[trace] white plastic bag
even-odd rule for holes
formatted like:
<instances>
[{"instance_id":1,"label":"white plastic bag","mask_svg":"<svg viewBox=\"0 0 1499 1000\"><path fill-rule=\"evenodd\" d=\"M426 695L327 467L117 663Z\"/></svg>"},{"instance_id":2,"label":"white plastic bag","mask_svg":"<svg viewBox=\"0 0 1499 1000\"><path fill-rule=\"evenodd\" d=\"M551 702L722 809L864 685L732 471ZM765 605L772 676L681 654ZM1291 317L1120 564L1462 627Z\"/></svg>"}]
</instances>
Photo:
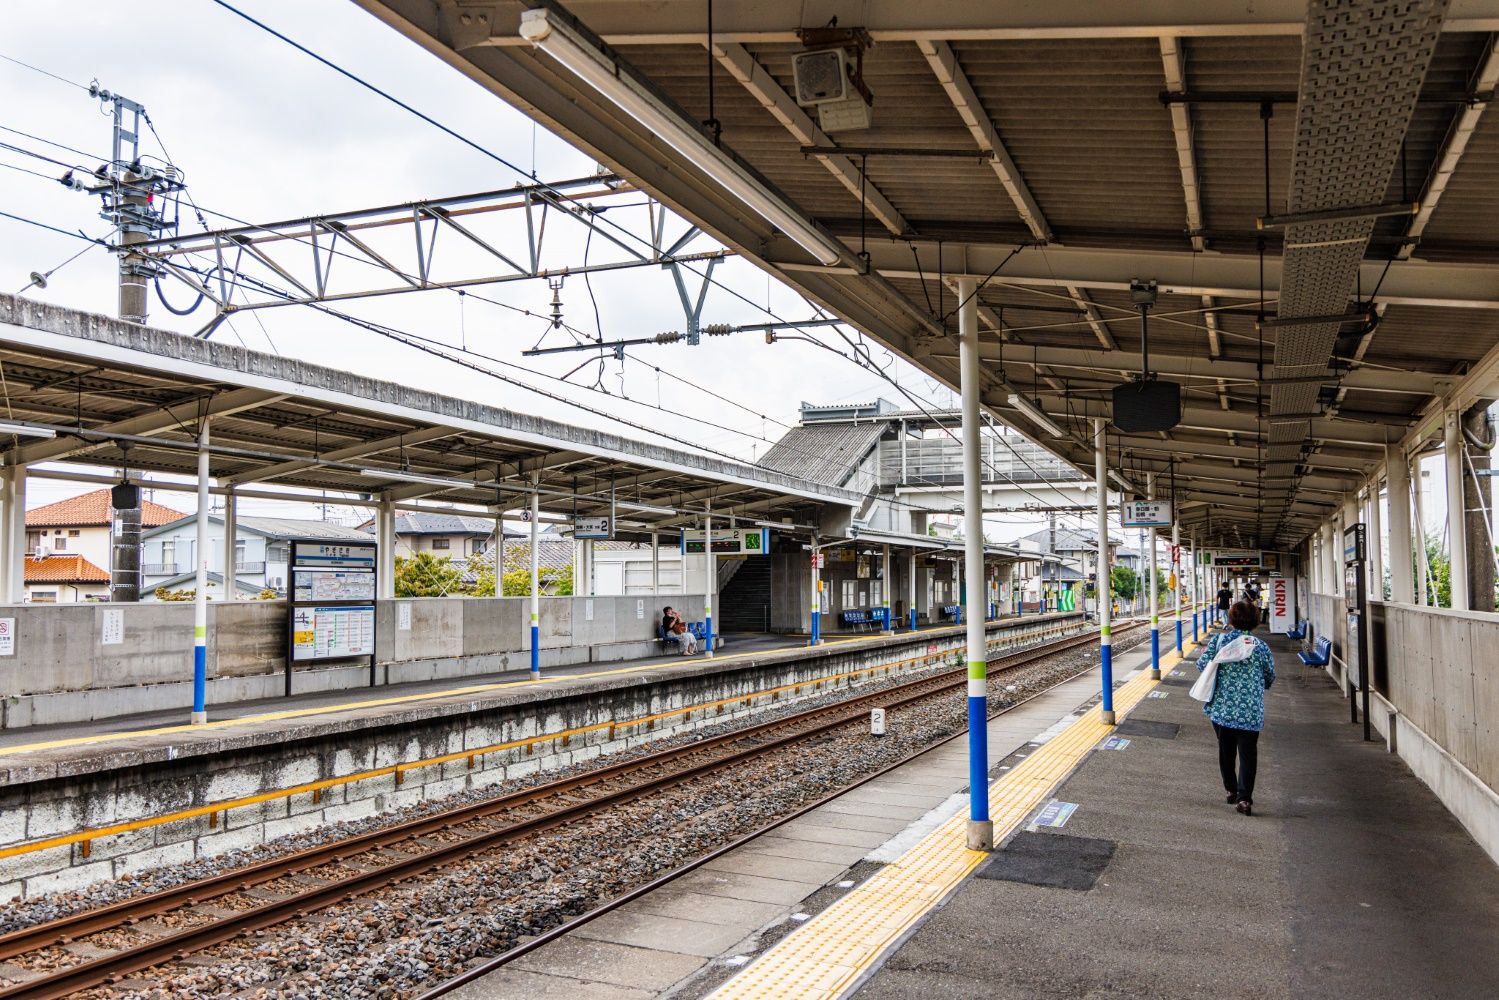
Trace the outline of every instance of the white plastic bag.
<instances>
[{"instance_id":1,"label":"white plastic bag","mask_svg":"<svg viewBox=\"0 0 1499 1000\"><path fill-rule=\"evenodd\" d=\"M1236 662L1248 659L1253 655L1255 648L1255 641L1250 635L1241 635L1232 641L1222 645L1191 687L1189 693L1192 698L1204 702L1210 702L1215 693L1217 670L1220 663Z\"/></svg>"}]
</instances>

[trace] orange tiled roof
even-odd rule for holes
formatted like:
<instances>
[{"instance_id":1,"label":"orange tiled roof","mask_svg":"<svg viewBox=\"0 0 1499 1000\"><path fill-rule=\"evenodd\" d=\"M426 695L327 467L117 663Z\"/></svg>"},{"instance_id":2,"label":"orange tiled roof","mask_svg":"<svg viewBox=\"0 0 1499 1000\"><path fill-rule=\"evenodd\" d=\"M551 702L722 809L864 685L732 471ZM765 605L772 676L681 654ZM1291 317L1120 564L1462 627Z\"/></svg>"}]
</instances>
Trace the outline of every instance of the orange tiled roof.
<instances>
[{"instance_id":1,"label":"orange tiled roof","mask_svg":"<svg viewBox=\"0 0 1499 1000\"><path fill-rule=\"evenodd\" d=\"M26 527L66 527L107 526L111 524L110 490L101 489L26 511ZM149 528L172 522L184 517L184 513L150 501L142 500L142 527Z\"/></svg>"},{"instance_id":2,"label":"orange tiled roof","mask_svg":"<svg viewBox=\"0 0 1499 1000\"><path fill-rule=\"evenodd\" d=\"M65 583L69 584L88 583L110 583L110 574L79 554L55 554L39 559L28 556L25 560L24 579L26 583Z\"/></svg>"}]
</instances>

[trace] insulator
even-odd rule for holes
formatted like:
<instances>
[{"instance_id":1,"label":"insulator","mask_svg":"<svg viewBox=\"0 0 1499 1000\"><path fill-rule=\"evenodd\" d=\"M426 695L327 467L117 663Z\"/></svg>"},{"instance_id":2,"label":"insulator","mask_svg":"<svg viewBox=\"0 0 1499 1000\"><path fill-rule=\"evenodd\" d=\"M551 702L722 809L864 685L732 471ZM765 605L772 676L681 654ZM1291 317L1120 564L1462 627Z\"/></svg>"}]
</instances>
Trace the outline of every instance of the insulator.
<instances>
[{"instance_id":1,"label":"insulator","mask_svg":"<svg viewBox=\"0 0 1499 1000\"><path fill-rule=\"evenodd\" d=\"M734 328L730 324L711 324L701 327L701 331L708 336L725 336L734 332Z\"/></svg>"},{"instance_id":2,"label":"insulator","mask_svg":"<svg viewBox=\"0 0 1499 1000\"><path fill-rule=\"evenodd\" d=\"M674 343L682 339L682 334L678 331L667 331L655 335L654 339L656 343L663 344Z\"/></svg>"}]
</instances>

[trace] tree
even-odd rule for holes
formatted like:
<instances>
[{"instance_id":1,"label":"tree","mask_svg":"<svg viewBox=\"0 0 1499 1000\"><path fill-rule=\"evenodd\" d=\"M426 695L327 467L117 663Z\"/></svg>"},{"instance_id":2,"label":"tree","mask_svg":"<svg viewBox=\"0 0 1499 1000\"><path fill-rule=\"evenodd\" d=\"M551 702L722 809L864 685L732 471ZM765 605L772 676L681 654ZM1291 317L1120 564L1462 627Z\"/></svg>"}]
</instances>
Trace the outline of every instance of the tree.
<instances>
[{"instance_id":1,"label":"tree","mask_svg":"<svg viewBox=\"0 0 1499 1000\"><path fill-rule=\"evenodd\" d=\"M437 558L426 552L420 552L411 557L396 557L395 562L395 595L402 598L419 597L456 596L462 594L462 572L453 565L450 557Z\"/></svg>"},{"instance_id":2,"label":"tree","mask_svg":"<svg viewBox=\"0 0 1499 1000\"><path fill-rule=\"evenodd\" d=\"M1110 576L1113 594L1122 601L1132 601L1140 590L1138 574L1130 567L1122 564L1113 566Z\"/></svg>"}]
</instances>

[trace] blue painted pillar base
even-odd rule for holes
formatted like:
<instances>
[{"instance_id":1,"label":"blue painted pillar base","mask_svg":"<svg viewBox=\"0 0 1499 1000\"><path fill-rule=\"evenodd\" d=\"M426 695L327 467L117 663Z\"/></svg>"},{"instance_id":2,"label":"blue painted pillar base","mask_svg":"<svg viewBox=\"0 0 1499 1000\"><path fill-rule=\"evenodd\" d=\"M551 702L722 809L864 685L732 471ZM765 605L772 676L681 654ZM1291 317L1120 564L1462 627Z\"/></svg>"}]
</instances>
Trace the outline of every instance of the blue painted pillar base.
<instances>
[{"instance_id":1,"label":"blue painted pillar base","mask_svg":"<svg viewBox=\"0 0 1499 1000\"><path fill-rule=\"evenodd\" d=\"M819 644L821 640L820 629L820 612L815 610L811 612L811 622L810 645L815 646Z\"/></svg>"},{"instance_id":2,"label":"blue painted pillar base","mask_svg":"<svg viewBox=\"0 0 1499 1000\"><path fill-rule=\"evenodd\" d=\"M531 641L530 672L533 680L540 680L539 652L539 626L534 623L531 627Z\"/></svg>"},{"instance_id":3,"label":"blue painted pillar base","mask_svg":"<svg viewBox=\"0 0 1499 1000\"><path fill-rule=\"evenodd\" d=\"M711 614L705 615L704 634L704 639L705 651L708 655L712 655L713 649L714 635L713 631Z\"/></svg>"},{"instance_id":4,"label":"blue painted pillar base","mask_svg":"<svg viewBox=\"0 0 1499 1000\"><path fill-rule=\"evenodd\" d=\"M1153 624L1151 631L1151 667L1153 679L1158 679L1160 675L1160 664L1159 631L1157 626Z\"/></svg>"},{"instance_id":5,"label":"blue painted pillar base","mask_svg":"<svg viewBox=\"0 0 1499 1000\"><path fill-rule=\"evenodd\" d=\"M915 632L917 629L918 614L914 607L909 611L909 623L910 631Z\"/></svg>"},{"instance_id":6,"label":"blue painted pillar base","mask_svg":"<svg viewBox=\"0 0 1499 1000\"><path fill-rule=\"evenodd\" d=\"M1198 630L1199 626L1199 620L1200 612L1194 612L1192 626L1192 637L1195 644L1199 639L1199 634Z\"/></svg>"},{"instance_id":7,"label":"blue painted pillar base","mask_svg":"<svg viewBox=\"0 0 1499 1000\"><path fill-rule=\"evenodd\" d=\"M1109 726L1115 724L1115 715L1113 703L1112 653L1110 638L1105 630L1100 650L1101 678L1102 699L1101 710L1102 721Z\"/></svg>"},{"instance_id":8,"label":"blue painted pillar base","mask_svg":"<svg viewBox=\"0 0 1499 1000\"><path fill-rule=\"evenodd\" d=\"M1175 623L1175 634L1176 650L1179 656L1183 653L1183 624L1178 616Z\"/></svg>"},{"instance_id":9,"label":"blue painted pillar base","mask_svg":"<svg viewBox=\"0 0 1499 1000\"><path fill-rule=\"evenodd\" d=\"M191 718L192 724L202 724L207 722L206 705L206 646L200 641L194 645L194 661L193 704Z\"/></svg>"},{"instance_id":10,"label":"blue painted pillar base","mask_svg":"<svg viewBox=\"0 0 1499 1000\"><path fill-rule=\"evenodd\" d=\"M987 713L987 698L985 694L970 694L968 698L970 819L968 826L967 847L974 850L992 850L993 829L989 816L988 785ZM970 691L985 689L986 681L973 678L974 666L970 665Z\"/></svg>"}]
</instances>

